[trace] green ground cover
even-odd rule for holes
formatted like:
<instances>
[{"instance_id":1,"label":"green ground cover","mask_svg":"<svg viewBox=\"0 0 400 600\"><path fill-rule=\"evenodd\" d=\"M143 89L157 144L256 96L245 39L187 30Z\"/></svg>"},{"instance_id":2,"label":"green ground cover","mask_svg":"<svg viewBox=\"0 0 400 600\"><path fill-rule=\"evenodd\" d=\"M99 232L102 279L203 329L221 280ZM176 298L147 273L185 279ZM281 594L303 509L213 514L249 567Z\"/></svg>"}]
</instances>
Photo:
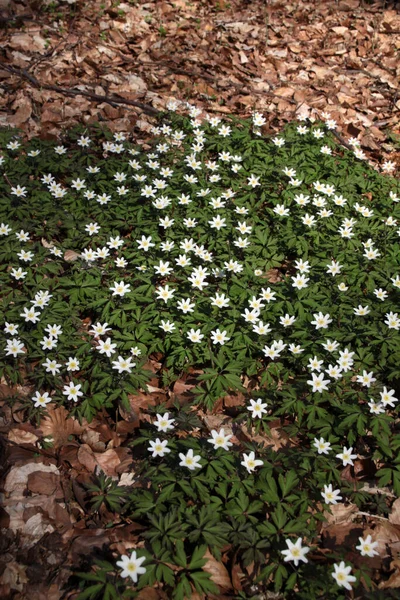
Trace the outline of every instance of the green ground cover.
<instances>
[{"instance_id":1,"label":"green ground cover","mask_svg":"<svg viewBox=\"0 0 400 600\"><path fill-rule=\"evenodd\" d=\"M160 585L173 599L187 598L193 590L208 595L219 589L205 569L207 549L216 560L252 568L241 599L249 597L250 584L262 591L274 590L289 598L344 598L351 586L372 587L370 559L379 543L365 536L352 551L361 558L350 564L346 547L326 550L321 544L321 526L330 507L340 501L355 504L362 513L387 514L392 500L368 492L357 476L343 478L343 470L358 461L376 484L400 492L396 395L399 391L400 191L398 181L372 168L352 139L353 151L337 144L332 120L291 124L272 140L261 135L262 116L257 114L250 120L209 118L200 122L196 108L183 115L171 108L161 117L150 144L143 146L97 127L69 132L60 145L35 139L25 144L15 131L1 131L1 157L0 250L3 324L0 335L3 349L0 374L10 386L30 385L35 393L23 399L17 392L8 401L22 403L28 419L40 421L48 406L64 405L72 416L91 421L98 411L129 407L129 397L146 389L148 360L157 356L162 384L167 387L192 370L199 370L191 404L152 408L152 423L145 423L131 440L136 484L124 489L111 479L99 478L91 490L96 511L104 503L121 518L141 525L135 555L101 563L81 578L82 598L134 597L146 586ZM272 421L294 442L277 450L256 441L242 442L226 429L207 431L195 409L211 410L223 396L241 392L245 401L227 413L231 427L244 425L257 436L268 435Z\"/></svg>"}]
</instances>

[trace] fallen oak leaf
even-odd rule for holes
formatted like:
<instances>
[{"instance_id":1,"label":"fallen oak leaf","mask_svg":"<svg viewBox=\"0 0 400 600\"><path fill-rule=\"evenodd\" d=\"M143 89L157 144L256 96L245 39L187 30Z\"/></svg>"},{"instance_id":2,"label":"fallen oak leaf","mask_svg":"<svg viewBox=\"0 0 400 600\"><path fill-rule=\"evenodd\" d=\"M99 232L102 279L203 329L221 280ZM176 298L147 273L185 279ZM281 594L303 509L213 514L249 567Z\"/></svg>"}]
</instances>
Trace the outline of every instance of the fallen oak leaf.
<instances>
[{"instance_id":1,"label":"fallen oak leaf","mask_svg":"<svg viewBox=\"0 0 400 600\"><path fill-rule=\"evenodd\" d=\"M217 585L221 588L221 591L226 591L233 588L232 583L227 570L223 563L216 560L209 550L208 548L203 557L208 560L202 568L204 571L210 574L210 579Z\"/></svg>"},{"instance_id":2,"label":"fallen oak leaf","mask_svg":"<svg viewBox=\"0 0 400 600\"><path fill-rule=\"evenodd\" d=\"M71 262L77 260L80 256L80 254L75 251L71 250L66 250L64 254L64 260L68 262Z\"/></svg>"}]
</instances>

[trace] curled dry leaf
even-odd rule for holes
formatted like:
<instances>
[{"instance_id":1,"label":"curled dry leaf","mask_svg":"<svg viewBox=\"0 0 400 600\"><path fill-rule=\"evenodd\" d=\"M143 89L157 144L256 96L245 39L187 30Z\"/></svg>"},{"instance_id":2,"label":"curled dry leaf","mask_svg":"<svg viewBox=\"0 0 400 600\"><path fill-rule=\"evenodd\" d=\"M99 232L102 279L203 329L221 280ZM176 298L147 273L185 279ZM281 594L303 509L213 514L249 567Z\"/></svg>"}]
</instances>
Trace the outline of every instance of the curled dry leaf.
<instances>
[{"instance_id":1,"label":"curled dry leaf","mask_svg":"<svg viewBox=\"0 0 400 600\"><path fill-rule=\"evenodd\" d=\"M201 568L205 571L210 574L212 581L221 588L221 591L226 591L232 588L232 583L227 570L223 563L216 560L207 548L206 554L205 552L204 557L207 561L206 564Z\"/></svg>"},{"instance_id":2,"label":"curled dry leaf","mask_svg":"<svg viewBox=\"0 0 400 600\"><path fill-rule=\"evenodd\" d=\"M68 262L71 262L76 260L79 258L80 254L72 250L67 250L64 254L64 260Z\"/></svg>"},{"instance_id":3,"label":"curled dry leaf","mask_svg":"<svg viewBox=\"0 0 400 600\"><path fill-rule=\"evenodd\" d=\"M400 587L400 560L397 559L390 562L390 570L393 572L387 581L383 581L377 586L381 589L397 588Z\"/></svg>"},{"instance_id":4,"label":"curled dry leaf","mask_svg":"<svg viewBox=\"0 0 400 600\"><path fill-rule=\"evenodd\" d=\"M336 524L342 524L352 522L356 517L358 513L358 508L355 504L351 504L347 505L343 503L339 503L330 507L331 511L325 511L324 516L326 520L323 524L323 528L327 528L329 525Z\"/></svg>"},{"instance_id":5,"label":"curled dry leaf","mask_svg":"<svg viewBox=\"0 0 400 600\"><path fill-rule=\"evenodd\" d=\"M13 442L17 444L34 444L38 440L38 436L33 433L34 432L24 430L16 427L11 429L8 435L8 439Z\"/></svg>"},{"instance_id":6,"label":"curled dry leaf","mask_svg":"<svg viewBox=\"0 0 400 600\"><path fill-rule=\"evenodd\" d=\"M47 415L41 422L40 429L44 437L52 437L53 447L58 448L67 442L70 435L79 435L84 431L87 424L85 421L81 426L74 417L68 418L68 411L63 407L58 407L56 408L48 408Z\"/></svg>"},{"instance_id":7,"label":"curled dry leaf","mask_svg":"<svg viewBox=\"0 0 400 600\"><path fill-rule=\"evenodd\" d=\"M118 454L114 449L110 449L102 453L94 452L89 445L83 444L79 449L78 454L78 458L81 464L91 473L95 472L97 466L108 476L116 477L117 473L116 469L120 465L121 461Z\"/></svg>"},{"instance_id":8,"label":"curled dry leaf","mask_svg":"<svg viewBox=\"0 0 400 600\"><path fill-rule=\"evenodd\" d=\"M389 522L393 524L394 525L400 525L400 498L397 498L394 502L391 508L391 512L389 516Z\"/></svg>"},{"instance_id":9,"label":"curled dry leaf","mask_svg":"<svg viewBox=\"0 0 400 600\"><path fill-rule=\"evenodd\" d=\"M272 422L270 425L270 433L262 432L258 434L255 433L255 428L248 429L245 425L241 426L239 430L246 441L254 441L261 444L265 447L271 446L274 451L276 451L283 447L293 447L295 444L281 427L274 427ZM239 437L238 433L235 434Z\"/></svg>"}]
</instances>

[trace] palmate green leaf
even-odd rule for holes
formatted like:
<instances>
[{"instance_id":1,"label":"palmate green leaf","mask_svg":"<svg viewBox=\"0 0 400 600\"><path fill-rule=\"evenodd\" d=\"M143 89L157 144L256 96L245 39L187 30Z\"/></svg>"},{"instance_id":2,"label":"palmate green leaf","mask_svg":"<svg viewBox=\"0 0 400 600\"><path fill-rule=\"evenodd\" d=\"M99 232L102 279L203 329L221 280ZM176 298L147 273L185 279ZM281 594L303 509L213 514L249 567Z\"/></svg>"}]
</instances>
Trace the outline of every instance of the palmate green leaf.
<instances>
[{"instance_id":1,"label":"palmate green leaf","mask_svg":"<svg viewBox=\"0 0 400 600\"><path fill-rule=\"evenodd\" d=\"M203 567L206 563L207 561L208 560L203 558L207 550L207 546L206 545L202 545L196 547L192 554L191 559L189 564L189 568L192 570L199 569Z\"/></svg>"},{"instance_id":2,"label":"palmate green leaf","mask_svg":"<svg viewBox=\"0 0 400 600\"><path fill-rule=\"evenodd\" d=\"M88 587L83 591L78 594L77 599L78 600L92 600L99 597L100 592L103 592L103 599L105 596L105 587L103 583L99 583Z\"/></svg>"}]
</instances>

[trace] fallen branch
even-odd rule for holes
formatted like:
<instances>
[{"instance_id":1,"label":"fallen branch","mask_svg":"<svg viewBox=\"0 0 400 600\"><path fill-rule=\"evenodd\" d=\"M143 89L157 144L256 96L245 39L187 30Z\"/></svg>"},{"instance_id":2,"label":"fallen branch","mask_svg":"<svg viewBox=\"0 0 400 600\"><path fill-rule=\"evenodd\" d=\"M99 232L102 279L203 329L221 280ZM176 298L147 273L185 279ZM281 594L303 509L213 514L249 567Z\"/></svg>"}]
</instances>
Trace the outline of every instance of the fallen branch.
<instances>
[{"instance_id":1,"label":"fallen branch","mask_svg":"<svg viewBox=\"0 0 400 600\"><path fill-rule=\"evenodd\" d=\"M49 84L42 83L25 69L20 69L3 64L1 68L30 82L35 87L39 89L44 89L54 91L61 94L74 97L80 95L84 96L93 100L107 103L114 107L125 104L125 105L137 107L147 114L153 116L159 116L162 112L149 105L138 101L123 99L116 96L109 96L97 94L90 92L78 90L73 88L69 89Z\"/></svg>"}]
</instances>

